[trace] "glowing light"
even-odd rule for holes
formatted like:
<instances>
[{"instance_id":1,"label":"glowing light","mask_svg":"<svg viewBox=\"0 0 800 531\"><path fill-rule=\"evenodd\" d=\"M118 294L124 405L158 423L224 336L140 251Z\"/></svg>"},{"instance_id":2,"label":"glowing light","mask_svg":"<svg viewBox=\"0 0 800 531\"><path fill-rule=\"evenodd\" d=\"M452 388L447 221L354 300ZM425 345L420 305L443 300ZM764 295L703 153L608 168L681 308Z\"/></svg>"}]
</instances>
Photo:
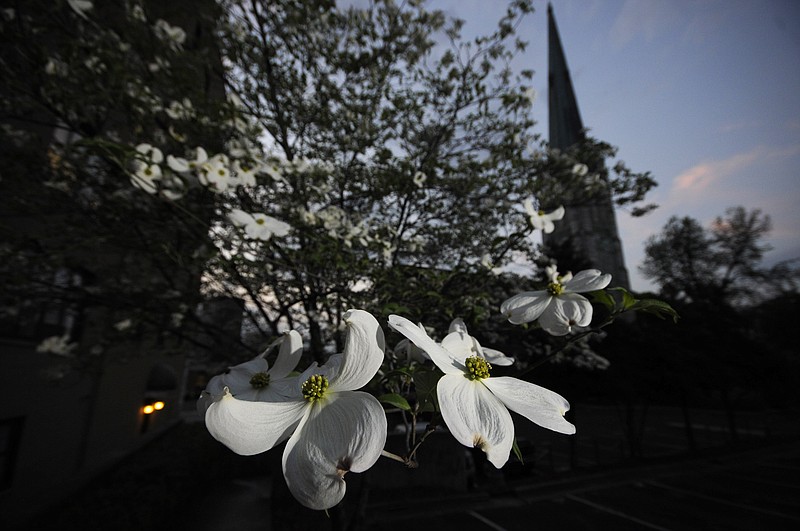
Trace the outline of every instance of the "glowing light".
<instances>
[{"instance_id":1,"label":"glowing light","mask_svg":"<svg viewBox=\"0 0 800 531\"><path fill-rule=\"evenodd\" d=\"M153 403L153 408L156 410L161 410L165 407L165 403L162 401L155 401L157 402Z\"/></svg>"},{"instance_id":2,"label":"glowing light","mask_svg":"<svg viewBox=\"0 0 800 531\"><path fill-rule=\"evenodd\" d=\"M155 410L155 408L152 404L148 404L143 407L143 413L146 415L152 414Z\"/></svg>"}]
</instances>

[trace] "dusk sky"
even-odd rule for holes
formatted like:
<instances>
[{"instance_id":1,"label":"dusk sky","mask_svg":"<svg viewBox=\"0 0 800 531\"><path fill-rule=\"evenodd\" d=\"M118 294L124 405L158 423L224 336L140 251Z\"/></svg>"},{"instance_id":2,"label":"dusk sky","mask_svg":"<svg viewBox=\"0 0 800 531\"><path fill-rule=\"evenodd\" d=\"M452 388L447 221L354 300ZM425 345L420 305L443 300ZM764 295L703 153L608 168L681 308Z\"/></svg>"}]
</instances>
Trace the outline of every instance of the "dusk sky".
<instances>
[{"instance_id":1,"label":"dusk sky","mask_svg":"<svg viewBox=\"0 0 800 531\"><path fill-rule=\"evenodd\" d=\"M800 256L800 45L800 0L556 0L552 3L583 121L594 137L619 147L618 158L635 171L651 171L659 185L647 198L661 207L642 218L632 218L625 210L616 211L633 290L655 289L638 271L646 238L659 232L671 215L696 217L705 227L728 207L738 205L761 209L772 217L773 229L767 241L775 248L766 255L766 264ZM538 132L547 135L547 2L536 1L536 12L523 21L518 32L530 45L515 67L535 69L534 85L539 95L533 110ZM427 5L466 20L464 36L490 33L508 3L502 0L433 0Z\"/></svg>"}]
</instances>

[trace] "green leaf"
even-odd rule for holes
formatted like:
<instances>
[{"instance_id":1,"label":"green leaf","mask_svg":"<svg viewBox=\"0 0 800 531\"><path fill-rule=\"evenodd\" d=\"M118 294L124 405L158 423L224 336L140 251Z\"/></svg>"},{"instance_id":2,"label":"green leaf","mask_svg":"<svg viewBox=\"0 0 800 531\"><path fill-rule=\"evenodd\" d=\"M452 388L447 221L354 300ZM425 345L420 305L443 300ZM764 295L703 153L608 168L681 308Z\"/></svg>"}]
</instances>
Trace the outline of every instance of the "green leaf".
<instances>
[{"instance_id":1,"label":"green leaf","mask_svg":"<svg viewBox=\"0 0 800 531\"><path fill-rule=\"evenodd\" d=\"M633 307L638 301L634 298L632 294L622 287L615 287L613 288L608 288L609 291L617 291L621 293L622 297L623 309L627 310Z\"/></svg>"},{"instance_id":2,"label":"green leaf","mask_svg":"<svg viewBox=\"0 0 800 531\"><path fill-rule=\"evenodd\" d=\"M411 409L410 405L406 399L402 396L398 394L395 393L385 394L377 398L380 402L394 406L406 411L410 411Z\"/></svg>"},{"instance_id":3,"label":"green leaf","mask_svg":"<svg viewBox=\"0 0 800 531\"><path fill-rule=\"evenodd\" d=\"M401 314L407 313L410 311L408 307L400 304L394 303L386 303L381 310L384 315L393 314Z\"/></svg>"},{"instance_id":4,"label":"green leaf","mask_svg":"<svg viewBox=\"0 0 800 531\"><path fill-rule=\"evenodd\" d=\"M439 407L436 392L436 386L442 374L437 371L426 371L418 371L414 376L414 381L416 390L417 400L419 405L420 411L437 411Z\"/></svg>"},{"instance_id":5,"label":"green leaf","mask_svg":"<svg viewBox=\"0 0 800 531\"><path fill-rule=\"evenodd\" d=\"M602 304L607 307L610 312L613 312L617 304L613 297L609 295L606 291L602 290L594 291L588 293L592 300L592 302L596 302Z\"/></svg>"},{"instance_id":6,"label":"green leaf","mask_svg":"<svg viewBox=\"0 0 800 531\"><path fill-rule=\"evenodd\" d=\"M636 311L640 311L652 314L661 319L665 319L667 317L671 317L676 324L680 316L668 303L655 299L642 299L644 300L639 300L629 309Z\"/></svg>"},{"instance_id":7,"label":"green leaf","mask_svg":"<svg viewBox=\"0 0 800 531\"><path fill-rule=\"evenodd\" d=\"M520 463L524 465L524 460L521 452L517 443L517 441L516 436L513 441L512 448L512 450L514 454L520 462Z\"/></svg>"}]
</instances>

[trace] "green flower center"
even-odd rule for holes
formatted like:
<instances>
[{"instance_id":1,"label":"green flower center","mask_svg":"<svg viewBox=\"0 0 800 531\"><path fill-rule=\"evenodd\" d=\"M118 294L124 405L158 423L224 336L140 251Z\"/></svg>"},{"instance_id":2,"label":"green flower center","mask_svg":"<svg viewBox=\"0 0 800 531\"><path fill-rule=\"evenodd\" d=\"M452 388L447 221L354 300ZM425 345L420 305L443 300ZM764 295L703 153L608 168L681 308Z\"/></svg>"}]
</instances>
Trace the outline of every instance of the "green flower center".
<instances>
[{"instance_id":1,"label":"green flower center","mask_svg":"<svg viewBox=\"0 0 800 531\"><path fill-rule=\"evenodd\" d=\"M270 382L270 375L266 372L259 372L252 376L249 383L251 384L253 388L262 389L268 386Z\"/></svg>"},{"instance_id":2,"label":"green flower center","mask_svg":"<svg viewBox=\"0 0 800 531\"><path fill-rule=\"evenodd\" d=\"M547 290L551 295L555 296L559 295L563 292L564 288L562 284L558 282L550 282L547 286Z\"/></svg>"},{"instance_id":3,"label":"green flower center","mask_svg":"<svg viewBox=\"0 0 800 531\"><path fill-rule=\"evenodd\" d=\"M304 398L310 402L313 402L322 398L327 390L329 384L327 378L321 375L312 376L302 384L301 389Z\"/></svg>"},{"instance_id":4,"label":"green flower center","mask_svg":"<svg viewBox=\"0 0 800 531\"><path fill-rule=\"evenodd\" d=\"M256 224L261 225L262 225L266 222L265 221L263 218L260 218L256 219Z\"/></svg>"},{"instance_id":5,"label":"green flower center","mask_svg":"<svg viewBox=\"0 0 800 531\"><path fill-rule=\"evenodd\" d=\"M467 371L465 375L469 380L479 380L487 378L490 376L491 365L483 358L477 356L473 356L466 359L465 363Z\"/></svg>"}]
</instances>

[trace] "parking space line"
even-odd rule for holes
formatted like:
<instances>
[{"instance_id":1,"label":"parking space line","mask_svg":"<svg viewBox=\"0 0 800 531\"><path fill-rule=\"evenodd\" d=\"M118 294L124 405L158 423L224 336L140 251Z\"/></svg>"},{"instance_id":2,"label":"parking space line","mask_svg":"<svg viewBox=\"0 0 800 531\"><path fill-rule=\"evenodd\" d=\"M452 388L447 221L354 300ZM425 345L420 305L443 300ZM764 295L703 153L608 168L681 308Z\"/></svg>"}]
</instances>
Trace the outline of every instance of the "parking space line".
<instances>
[{"instance_id":1,"label":"parking space line","mask_svg":"<svg viewBox=\"0 0 800 531\"><path fill-rule=\"evenodd\" d=\"M468 514L473 517L482 522L491 528L496 531L507 531L505 528L497 524L480 514L475 511L468 511L467 515Z\"/></svg>"},{"instance_id":2,"label":"parking space line","mask_svg":"<svg viewBox=\"0 0 800 531\"><path fill-rule=\"evenodd\" d=\"M667 529L656 525L607 506L593 502L581 497L576 496L572 494L569 494L564 497L593 508L638 524L650 529L661 531L670 531Z\"/></svg>"}]
</instances>

